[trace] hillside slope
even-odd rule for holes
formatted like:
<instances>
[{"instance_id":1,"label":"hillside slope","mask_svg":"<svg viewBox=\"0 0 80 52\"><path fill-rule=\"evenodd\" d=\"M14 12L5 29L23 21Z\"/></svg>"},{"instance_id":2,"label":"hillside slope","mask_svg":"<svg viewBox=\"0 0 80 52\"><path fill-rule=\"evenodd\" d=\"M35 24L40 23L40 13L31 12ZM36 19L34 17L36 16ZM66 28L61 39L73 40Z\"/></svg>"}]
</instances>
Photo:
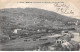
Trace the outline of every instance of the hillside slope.
<instances>
[{"instance_id":1,"label":"hillside slope","mask_svg":"<svg viewBox=\"0 0 80 52\"><path fill-rule=\"evenodd\" d=\"M8 33L9 34L12 29L17 28L21 28L19 27L26 28L30 28L34 26L35 27L49 27L47 28L51 27L49 28L55 28L68 26L67 22L70 21L71 22L75 22L79 19L72 18L58 14L57 13L45 10L34 8L24 8L26 9L18 8L11 8L9 9L4 9L0 10L0 21L2 25L1 26L2 31L1 29L1 31L5 34L6 33L7 34Z\"/></svg>"}]
</instances>

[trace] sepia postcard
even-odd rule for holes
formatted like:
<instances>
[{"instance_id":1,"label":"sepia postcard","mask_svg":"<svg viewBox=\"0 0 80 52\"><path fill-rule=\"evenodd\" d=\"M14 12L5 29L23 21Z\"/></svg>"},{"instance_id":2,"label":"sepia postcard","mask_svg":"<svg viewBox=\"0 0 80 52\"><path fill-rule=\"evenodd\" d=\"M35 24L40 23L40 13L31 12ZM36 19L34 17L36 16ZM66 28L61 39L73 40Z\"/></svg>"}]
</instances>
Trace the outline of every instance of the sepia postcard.
<instances>
[{"instance_id":1,"label":"sepia postcard","mask_svg":"<svg viewBox=\"0 0 80 52\"><path fill-rule=\"evenodd\" d=\"M0 0L0 51L80 51L80 0Z\"/></svg>"}]
</instances>

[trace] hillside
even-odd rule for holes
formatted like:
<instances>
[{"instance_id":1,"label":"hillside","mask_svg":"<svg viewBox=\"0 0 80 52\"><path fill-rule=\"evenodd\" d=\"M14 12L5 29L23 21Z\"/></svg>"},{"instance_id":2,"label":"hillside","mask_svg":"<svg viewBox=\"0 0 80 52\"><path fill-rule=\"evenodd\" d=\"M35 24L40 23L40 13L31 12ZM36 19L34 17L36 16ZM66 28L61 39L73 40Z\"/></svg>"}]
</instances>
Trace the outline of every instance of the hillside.
<instances>
[{"instance_id":1,"label":"hillside","mask_svg":"<svg viewBox=\"0 0 80 52\"><path fill-rule=\"evenodd\" d=\"M34 8L24 8L26 9L18 8L11 8L9 9L4 9L0 10L0 21L1 23L0 28L1 26L1 31L5 34L10 34L10 31L15 28L25 28L38 27L42 27L53 28L64 27L69 25L66 23L70 21L71 22L76 22L78 20L80 23L80 20L73 18L72 18L58 14L57 13L45 10Z\"/></svg>"}]
</instances>

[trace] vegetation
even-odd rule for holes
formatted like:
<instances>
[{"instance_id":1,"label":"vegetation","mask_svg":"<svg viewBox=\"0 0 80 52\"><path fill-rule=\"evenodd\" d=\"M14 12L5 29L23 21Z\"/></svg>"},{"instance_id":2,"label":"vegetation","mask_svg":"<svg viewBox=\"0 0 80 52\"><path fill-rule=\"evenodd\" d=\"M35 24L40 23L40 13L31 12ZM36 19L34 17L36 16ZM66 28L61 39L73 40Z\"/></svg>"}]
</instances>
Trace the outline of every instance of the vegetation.
<instances>
[{"instance_id":1,"label":"vegetation","mask_svg":"<svg viewBox=\"0 0 80 52\"><path fill-rule=\"evenodd\" d=\"M13 29L18 28L24 28L28 29L26 28L37 27L41 27L54 28L60 28L58 27L65 28L70 27L69 24L67 24L68 21L73 22L75 22L79 19L72 18L58 14L54 12L44 10L35 8L24 8L26 9L18 8L11 8L9 9L4 9L0 10L0 20L2 25L1 26L1 31L2 31L4 35L8 35L11 34Z\"/></svg>"}]
</instances>

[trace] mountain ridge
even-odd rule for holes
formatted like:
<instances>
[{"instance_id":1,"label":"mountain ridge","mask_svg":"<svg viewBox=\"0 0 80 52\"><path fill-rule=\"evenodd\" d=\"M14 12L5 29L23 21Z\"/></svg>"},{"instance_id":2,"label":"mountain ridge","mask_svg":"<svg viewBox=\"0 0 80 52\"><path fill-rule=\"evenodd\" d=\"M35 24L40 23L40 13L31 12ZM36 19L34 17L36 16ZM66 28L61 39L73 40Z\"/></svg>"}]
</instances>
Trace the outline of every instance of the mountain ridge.
<instances>
[{"instance_id":1,"label":"mountain ridge","mask_svg":"<svg viewBox=\"0 0 80 52\"><path fill-rule=\"evenodd\" d=\"M39 28L39 26L48 27L57 28L63 26L67 26L68 25L67 22L76 22L78 20L80 24L80 20L78 19L72 18L62 15L59 14L54 12L41 9L33 8L24 8L26 9L18 8L12 8L8 9L4 9L0 10L0 18L1 24L2 22L1 28L5 30L2 31L10 29L9 30L10 32L11 28L19 28L17 27L29 28L29 26L36 26L34 27L38 26Z\"/></svg>"}]
</instances>

